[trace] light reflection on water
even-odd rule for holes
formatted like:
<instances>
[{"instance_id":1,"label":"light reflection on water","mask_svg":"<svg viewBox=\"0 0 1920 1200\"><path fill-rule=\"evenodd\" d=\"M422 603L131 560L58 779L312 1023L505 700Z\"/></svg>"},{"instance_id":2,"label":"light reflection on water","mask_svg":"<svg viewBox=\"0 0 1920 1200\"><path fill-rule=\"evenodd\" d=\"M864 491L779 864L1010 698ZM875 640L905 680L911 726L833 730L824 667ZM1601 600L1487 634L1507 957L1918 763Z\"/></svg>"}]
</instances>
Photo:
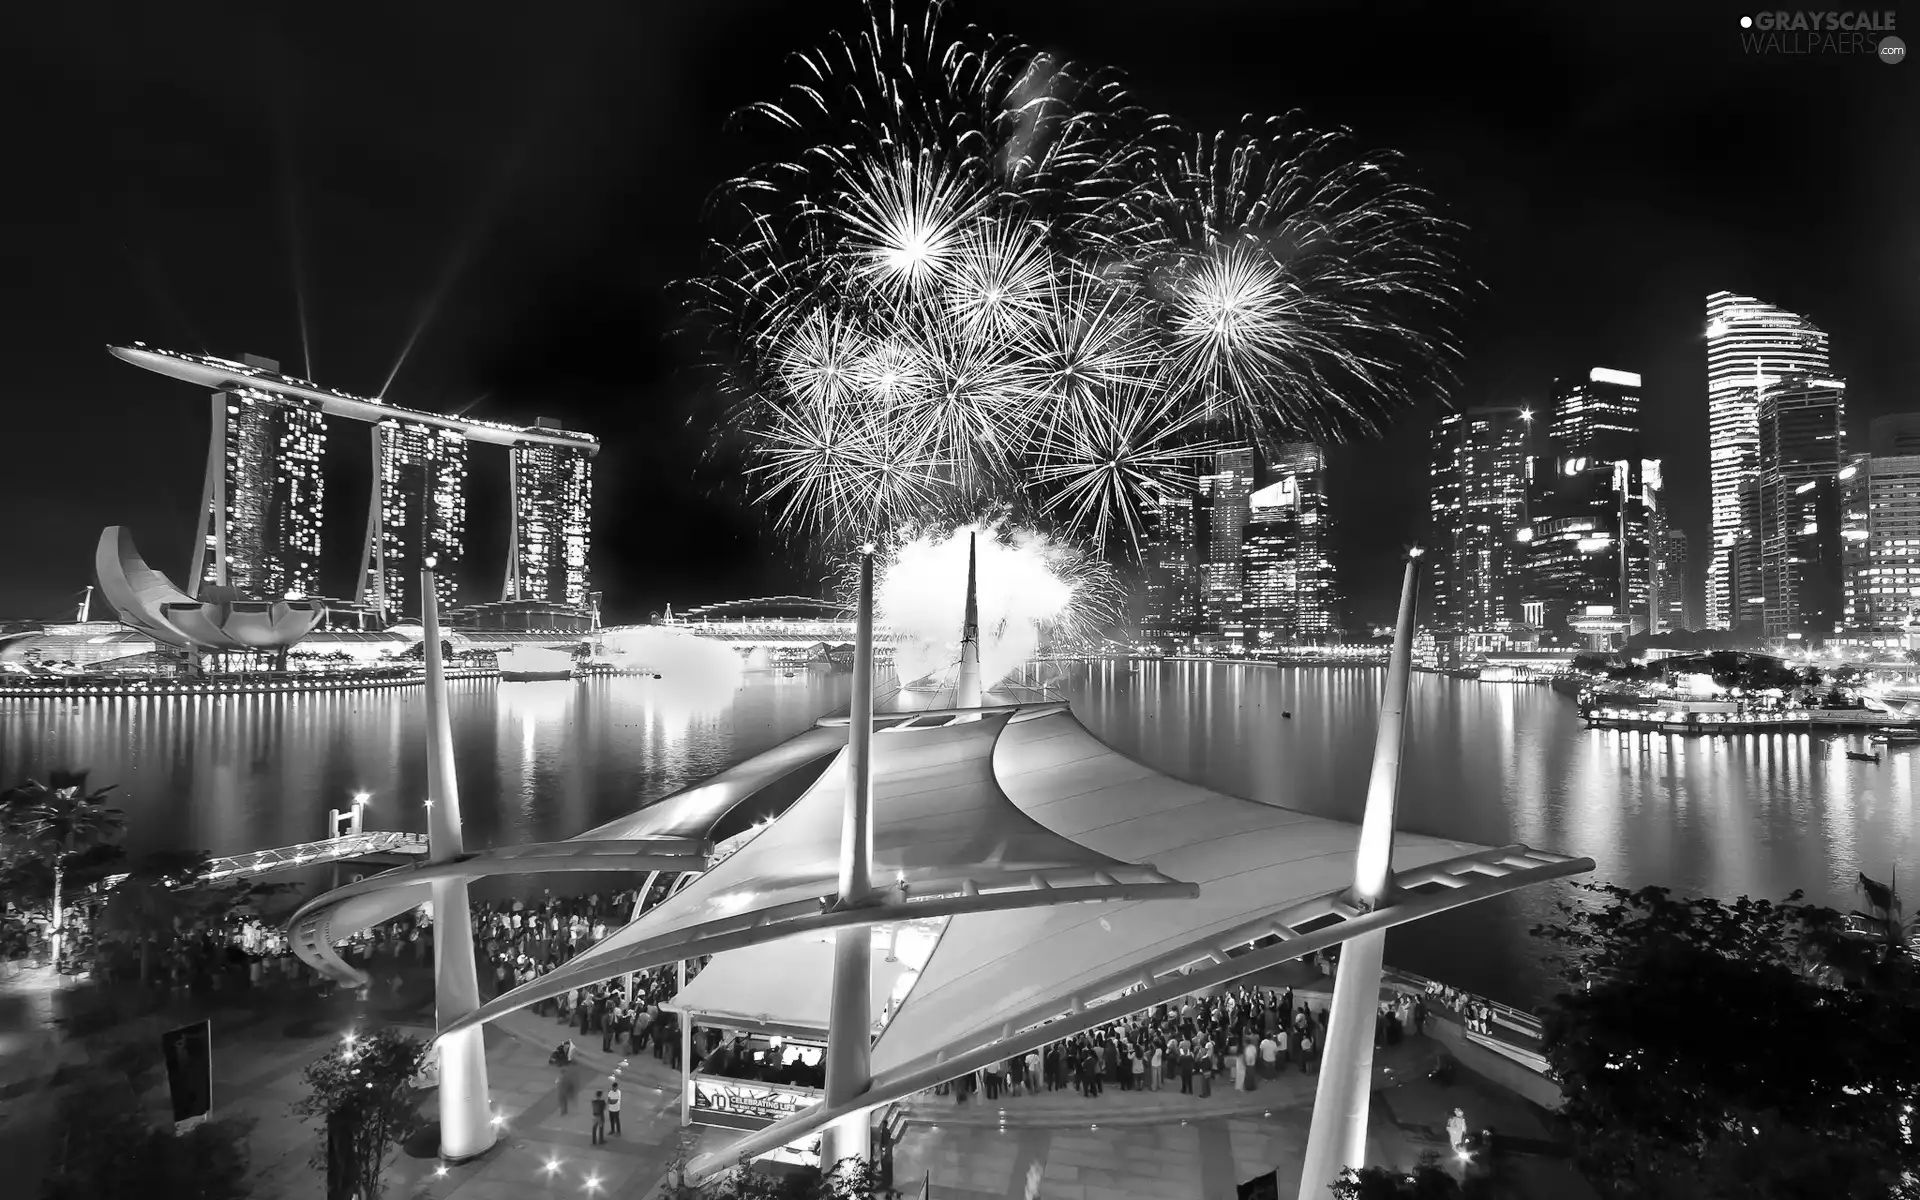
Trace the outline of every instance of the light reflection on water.
<instances>
[{"instance_id":1,"label":"light reflection on water","mask_svg":"<svg viewBox=\"0 0 1920 1200\"><path fill-rule=\"evenodd\" d=\"M1400 823L1412 830L1496 845L1517 841L1595 858L1597 879L1715 894L1778 898L1799 887L1817 901L1852 908L1855 872L1914 877L1914 771L1920 748L1884 751L1882 765L1846 760L1847 740L1778 733L1687 739L1583 729L1570 700L1543 687L1482 684L1417 674L1409 720ZM130 850L182 845L222 854L322 837L326 812L362 789L373 793L372 827L424 830L424 704L416 690L300 695L0 702L0 784L68 765L90 766L95 783L117 783L131 818ZM736 694L695 697L634 677L543 683L454 682L451 713L469 847L567 837L781 742L848 700L847 676L751 674ZM1234 794L1356 820L1365 794L1382 671L1148 662L1098 665L1070 673L1067 691L1082 721L1117 748L1173 774ZM1558 883L1436 918L1390 936L1390 961L1504 998L1527 1002L1551 987L1541 949L1526 932L1572 890Z\"/></svg>"},{"instance_id":2,"label":"light reflection on water","mask_svg":"<svg viewBox=\"0 0 1920 1200\"><path fill-rule=\"evenodd\" d=\"M1545 687L1484 684L1419 673L1413 680L1399 821L1409 830L1491 844L1519 842L1594 858L1596 880L1714 895L1778 898L1799 887L1814 901L1852 909L1856 873L1912 877L1915 863L1913 781L1920 749L1884 750L1882 765L1852 761L1844 753L1861 739L1775 733L1730 738L1668 737L1584 729L1571 700ZM1160 769L1235 794L1356 821L1363 805L1383 672L1377 669L1299 668L1170 662L1097 665L1075 674L1067 691L1082 719L1106 741ZM1390 934L1389 961L1502 997L1528 1002L1553 988L1543 949L1527 932L1575 890L1556 882Z\"/></svg>"},{"instance_id":3,"label":"light reflection on water","mask_svg":"<svg viewBox=\"0 0 1920 1200\"><path fill-rule=\"evenodd\" d=\"M185 846L219 854L310 841L325 836L326 813L363 789L373 795L369 827L424 831L424 703L420 689L260 696L42 701L0 700L0 781L11 782L68 765L91 768L93 784L118 783L117 801L130 817L129 851ZM450 706L466 840L469 849L570 836L787 739L847 700L849 677L800 672L794 676L750 675L738 692L690 699L661 681L636 677L524 683L458 679L450 684Z\"/></svg>"}]
</instances>

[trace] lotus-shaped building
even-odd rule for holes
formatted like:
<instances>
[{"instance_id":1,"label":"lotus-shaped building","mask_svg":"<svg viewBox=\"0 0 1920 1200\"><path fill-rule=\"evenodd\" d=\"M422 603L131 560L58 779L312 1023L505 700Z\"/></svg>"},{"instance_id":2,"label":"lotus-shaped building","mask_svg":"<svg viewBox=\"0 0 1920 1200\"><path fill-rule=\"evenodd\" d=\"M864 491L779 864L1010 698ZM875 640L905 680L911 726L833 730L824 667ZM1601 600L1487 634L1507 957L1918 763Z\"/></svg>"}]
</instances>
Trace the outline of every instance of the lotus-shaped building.
<instances>
[{"instance_id":1,"label":"lotus-shaped building","mask_svg":"<svg viewBox=\"0 0 1920 1200\"><path fill-rule=\"evenodd\" d=\"M319 625L327 611L318 599L257 600L240 598L231 587L207 586L200 597L190 596L142 559L126 526L104 528L96 552L96 573L101 593L124 623L166 645L206 653L281 651L297 643Z\"/></svg>"}]
</instances>

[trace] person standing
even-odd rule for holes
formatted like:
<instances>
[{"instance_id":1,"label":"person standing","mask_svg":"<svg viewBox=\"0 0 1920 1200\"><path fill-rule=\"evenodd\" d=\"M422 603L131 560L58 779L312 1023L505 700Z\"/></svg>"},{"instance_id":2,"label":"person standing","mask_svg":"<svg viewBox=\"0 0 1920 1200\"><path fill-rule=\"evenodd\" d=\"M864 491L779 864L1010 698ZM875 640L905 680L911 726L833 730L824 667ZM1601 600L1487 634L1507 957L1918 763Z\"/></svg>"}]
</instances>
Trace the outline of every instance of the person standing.
<instances>
[{"instance_id":1,"label":"person standing","mask_svg":"<svg viewBox=\"0 0 1920 1200\"><path fill-rule=\"evenodd\" d=\"M1039 1050L1035 1049L1027 1054L1025 1062L1028 1087L1036 1096L1041 1088L1043 1062Z\"/></svg>"},{"instance_id":2,"label":"person standing","mask_svg":"<svg viewBox=\"0 0 1920 1200\"><path fill-rule=\"evenodd\" d=\"M606 1108L609 1130L612 1135L617 1136L621 1134L621 1091L616 1077L611 1082L607 1091Z\"/></svg>"},{"instance_id":3,"label":"person standing","mask_svg":"<svg viewBox=\"0 0 1920 1200\"><path fill-rule=\"evenodd\" d=\"M1461 1151L1467 1131L1467 1125L1462 1108L1455 1107L1446 1123L1446 1129L1451 1147L1456 1154Z\"/></svg>"},{"instance_id":4,"label":"person standing","mask_svg":"<svg viewBox=\"0 0 1920 1200\"><path fill-rule=\"evenodd\" d=\"M604 1093L597 1089L591 1104L592 1119L591 1128L591 1144L604 1144L607 1103Z\"/></svg>"}]
</instances>

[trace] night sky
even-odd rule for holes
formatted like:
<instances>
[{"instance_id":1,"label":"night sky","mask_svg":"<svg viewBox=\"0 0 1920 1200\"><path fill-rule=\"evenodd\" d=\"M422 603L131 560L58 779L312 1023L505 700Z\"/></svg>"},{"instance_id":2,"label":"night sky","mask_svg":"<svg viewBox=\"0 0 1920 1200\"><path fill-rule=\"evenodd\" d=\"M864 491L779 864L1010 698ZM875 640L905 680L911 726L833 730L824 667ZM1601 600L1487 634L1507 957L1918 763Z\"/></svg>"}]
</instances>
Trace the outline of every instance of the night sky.
<instances>
[{"instance_id":1,"label":"night sky","mask_svg":"<svg viewBox=\"0 0 1920 1200\"><path fill-rule=\"evenodd\" d=\"M728 597L817 588L818 580L697 465L704 435L687 424L696 386L664 286L696 268L702 200L717 183L783 147L727 128L727 114L789 80L784 55L862 17L853 1L622 3L599 4L13 5L7 16L9 149L0 202L6 285L0 296L0 439L8 480L0 505L0 617L62 617L87 581L100 527L131 524L149 561L177 577L185 572L206 446L205 393L109 359L104 344L133 341L236 358L249 351L348 392L378 393L413 332L419 336L387 395L398 403L501 420L553 416L604 440L597 468L595 573L614 618ZM1654 442L1697 548L1705 531L1704 295L1726 287L1808 314L1832 335L1836 365L1851 381L1849 422L1920 406L1920 65L1855 58L1756 60L1740 52L1737 5L1593 4L1101 3L960 4L960 15L1078 60L1122 67L1145 102L1198 128L1292 108L1407 155L1418 177L1472 232L1466 255L1485 292L1462 322L1468 358L1452 404L1541 401L1552 375L1602 364L1644 373ZM1338 564L1357 617L1379 619L1391 606L1392 559L1423 527L1427 412L1408 411L1383 440L1334 453ZM495 599L504 537L504 455L475 447L469 598ZM346 595L364 509L365 468L348 455L330 493L325 593ZM334 424L335 444L363 445L357 427Z\"/></svg>"}]
</instances>

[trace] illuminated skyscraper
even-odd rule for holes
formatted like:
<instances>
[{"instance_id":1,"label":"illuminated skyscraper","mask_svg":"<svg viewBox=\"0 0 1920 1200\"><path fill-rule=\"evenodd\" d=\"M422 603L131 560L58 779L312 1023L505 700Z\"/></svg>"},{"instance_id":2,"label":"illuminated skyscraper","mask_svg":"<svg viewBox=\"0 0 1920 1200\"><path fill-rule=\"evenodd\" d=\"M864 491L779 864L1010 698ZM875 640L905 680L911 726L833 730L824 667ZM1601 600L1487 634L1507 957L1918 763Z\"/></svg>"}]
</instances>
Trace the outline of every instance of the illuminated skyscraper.
<instances>
[{"instance_id":1,"label":"illuminated skyscraper","mask_svg":"<svg viewBox=\"0 0 1920 1200\"><path fill-rule=\"evenodd\" d=\"M1148 506L1144 516L1145 528L1141 546L1143 595L1140 618L1141 639L1166 650L1184 648L1197 632L1200 616L1200 549L1197 542L1197 482L1189 471L1179 471L1164 499Z\"/></svg>"},{"instance_id":2,"label":"illuminated skyscraper","mask_svg":"<svg viewBox=\"0 0 1920 1200\"><path fill-rule=\"evenodd\" d=\"M1694 628L1696 618L1691 609L1691 591L1689 575L1689 542L1684 531L1672 523L1665 511L1661 510L1657 515L1654 557L1654 606L1660 618L1660 633Z\"/></svg>"},{"instance_id":3,"label":"illuminated skyscraper","mask_svg":"<svg viewBox=\"0 0 1920 1200\"><path fill-rule=\"evenodd\" d=\"M512 519L509 559L501 600L539 600L585 607L589 590L588 566L592 485L590 457L582 451L560 446L533 444L513 447L510 458ZM547 427L543 418L535 427Z\"/></svg>"},{"instance_id":4,"label":"illuminated skyscraper","mask_svg":"<svg viewBox=\"0 0 1920 1200\"><path fill-rule=\"evenodd\" d=\"M1241 582L1241 619L1249 653L1324 639L1336 631L1334 578L1328 550L1328 516L1321 451L1309 442L1280 446L1273 465L1277 481L1249 495L1249 516L1243 536Z\"/></svg>"},{"instance_id":5,"label":"illuminated skyscraper","mask_svg":"<svg viewBox=\"0 0 1920 1200\"><path fill-rule=\"evenodd\" d=\"M1434 431L1430 504L1435 623L1446 629L1485 628L1498 622L1517 618L1519 542L1527 511L1529 413L1519 407L1480 407L1443 415Z\"/></svg>"},{"instance_id":6,"label":"illuminated skyscraper","mask_svg":"<svg viewBox=\"0 0 1920 1200\"><path fill-rule=\"evenodd\" d=\"M1200 492L1205 518L1203 572L1202 618L1206 631L1234 639L1240 637L1241 569L1241 545L1249 513L1249 499L1254 487L1254 455L1251 447L1236 447L1215 453L1211 471L1200 478Z\"/></svg>"},{"instance_id":7,"label":"illuminated skyscraper","mask_svg":"<svg viewBox=\"0 0 1920 1200\"><path fill-rule=\"evenodd\" d=\"M326 418L317 408L253 389L238 387L213 393L211 441L188 589L196 597L204 585L231 586L248 599L319 596L320 518L324 489L321 461L326 439ZM267 359L250 359L253 363L278 368Z\"/></svg>"},{"instance_id":8,"label":"illuminated skyscraper","mask_svg":"<svg viewBox=\"0 0 1920 1200\"><path fill-rule=\"evenodd\" d=\"M1856 455L1838 475L1842 493L1842 528L1846 626L1856 630L1903 631L1913 611L1920 608L1920 454L1881 455ZM1873 422L1873 443L1881 444L1881 420Z\"/></svg>"},{"instance_id":9,"label":"illuminated skyscraper","mask_svg":"<svg viewBox=\"0 0 1920 1200\"><path fill-rule=\"evenodd\" d=\"M437 600L446 609L457 603L457 571L462 552L466 522L465 486L468 444L458 432L417 421L389 419L373 428L375 506L371 507L361 569L360 601L391 618L419 616L418 579L427 559L434 559Z\"/></svg>"},{"instance_id":10,"label":"illuminated skyscraper","mask_svg":"<svg viewBox=\"0 0 1920 1200\"><path fill-rule=\"evenodd\" d=\"M1706 337L1712 544L1706 579L1706 622L1709 628L1730 628L1735 624L1729 576L1732 547L1743 537L1759 537L1759 533L1744 526L1740 484L1757 477L1760 465L1759 406L1762 391L1792 374L1826 375L1829 371L1827 335L1806 318L1749 297L1718 291L1708 296Z\"/></svg>"},{"instance_id":11,"label":"illuminated skyscraper","mask_svg":"<svg viewBox=\"0 0 1920 1200\"><path fill-rule=\"evenodd\" d=\"M1585 376L1555 381L1549 433L1556 450L1566 456L1598 461L1637 458L1643 453L1642 380L1640 374L1606 368L1592 368Z\"/></svg>"},{"instance_id":12,"label":"illuminated skyscraper","mask_svg":"<svg viewBox=\"0 0 1920 1200\"><path fill-rule=\"evenodd\" d=\"M1837 480L1842 461L1841 443L1845 408L1845 382L1834 378L1794 375L1765 387L1758 407L1759 453L1758 530L1764 603L1763 635L1771 639L1799 633L1821 636L1832 633L1843 613Z\"/></svg>"},{"instance_id":13,"label":"illuminated skyscraper","mask_svg":"<svg viewBox=\"0 0 1920 1200\"><path fill-rule=\"evenodd\" d=\"M435 559L441 604L451 610L467 524L465 489L469 443L506 447L511 457L510 539L504 590L508 597L590 609L591 460L598 440L543 419L529 426L412 410L283 375L274 361L247 355L243 362L135 345L108 347L111 355L153 372L212 390L211 446L188 586L229 585L251 599L319 595L326 428L330 418L364 422L371 427L372 467L366 524L354 597L381 620L418 615L417 576L427 558Z\"/></svg>"}]
</instances>

